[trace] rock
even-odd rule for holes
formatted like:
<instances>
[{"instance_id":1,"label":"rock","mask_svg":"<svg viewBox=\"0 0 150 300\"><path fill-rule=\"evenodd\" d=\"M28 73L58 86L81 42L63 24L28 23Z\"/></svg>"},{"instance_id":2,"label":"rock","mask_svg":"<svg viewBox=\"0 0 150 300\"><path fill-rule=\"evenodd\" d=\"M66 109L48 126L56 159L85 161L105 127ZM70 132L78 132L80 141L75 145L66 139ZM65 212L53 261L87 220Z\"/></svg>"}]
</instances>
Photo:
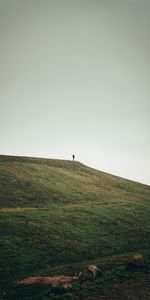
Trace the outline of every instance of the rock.
<instances>
[{"instance_id":1,"label":"rock","mask_svg":"<svg viewBox=\"0 0 150 300\"><path fill-rule=\"evenodd\" d=\"M144 261L144 258L142 254L137 254L133 255L132 259L135 264L138 264Z\"/></svg>"},{"instance_id":2,"label":"rock","mask_svg":"<svg viewBox=\"0 0 150 300\"><path fill-rule=\"evenodd\" d=\"M79 280L82 282L88 280L94 280L94 279L103 275L103 272L95 265L89 265L88 267L82 270L79 274Z\"/></svg>"},{"instance_id":3,"label":"rock","mask_svg":"<svg viewBox=\"0 0 150 300\"><path fill-rule=\"evenodd\" d=\"M132 256L129 261L127 265L127 270L132 271L146 271L147 269L146 263L142 254L136 254Z\"/></svg>"}]
</instances>

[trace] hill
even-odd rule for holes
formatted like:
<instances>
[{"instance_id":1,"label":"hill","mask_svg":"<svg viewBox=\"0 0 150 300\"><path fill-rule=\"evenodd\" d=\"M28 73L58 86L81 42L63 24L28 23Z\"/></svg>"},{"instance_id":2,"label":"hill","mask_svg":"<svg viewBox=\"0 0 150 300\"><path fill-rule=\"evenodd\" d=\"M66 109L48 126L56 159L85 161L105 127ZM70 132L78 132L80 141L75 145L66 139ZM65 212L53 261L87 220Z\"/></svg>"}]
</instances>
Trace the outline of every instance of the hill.
<instances>
[{"instance_id":1,"label":"hill","mask_svg":"<svg viewBox=\"0 0 150 300\"><path fill-rule=\"evenodd\" d=\"M2 267L2 286L4 290L16 280L28 276L35 274L52 274L77 272L86 264L97 261L106 270L120 265L131 253L138 252L143 253L149 260L150 238L149 240L150 226L150 208L149 204L150 200L150 187L145 185L95 170L75 161L6 156L0 155L0 179L1 233L2 253L0 263ZM26 299L22 294L21 299Z\"/></svg>"}]
</instances>

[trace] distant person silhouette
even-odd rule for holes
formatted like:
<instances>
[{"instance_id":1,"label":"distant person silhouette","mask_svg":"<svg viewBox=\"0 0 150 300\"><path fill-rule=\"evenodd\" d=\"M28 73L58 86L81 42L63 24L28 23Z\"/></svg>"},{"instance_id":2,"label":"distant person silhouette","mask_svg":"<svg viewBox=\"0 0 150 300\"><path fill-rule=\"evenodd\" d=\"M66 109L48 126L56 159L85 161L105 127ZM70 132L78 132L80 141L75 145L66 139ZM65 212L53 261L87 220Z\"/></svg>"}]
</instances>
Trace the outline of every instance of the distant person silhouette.
<instances>
[{"instance_id":1,"label":"distant person silhouette","mask_svg":"<svg viewBox=\"0 0 150 300\"><path fill-rule=\"evenodd\" d=\"M75 158L75 155L73 153L72 157L74 161Z\"/></svg>"}]
</instances>

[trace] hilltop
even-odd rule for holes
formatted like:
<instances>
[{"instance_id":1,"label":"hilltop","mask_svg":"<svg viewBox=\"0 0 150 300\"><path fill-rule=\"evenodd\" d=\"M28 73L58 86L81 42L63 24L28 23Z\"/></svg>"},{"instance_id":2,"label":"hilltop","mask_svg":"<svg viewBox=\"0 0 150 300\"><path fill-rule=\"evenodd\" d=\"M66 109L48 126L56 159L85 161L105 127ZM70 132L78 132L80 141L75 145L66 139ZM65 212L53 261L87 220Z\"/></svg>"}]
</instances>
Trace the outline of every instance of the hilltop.
<instances>
[{"instance_id":1,"label":"hilltop","mask_svg":"<svg viewBox=\"0 0 150 300\"><path fill-rule=\"evenodd\" d=\"M2 280L3 288L12 284L14 281L24 277L36 274L52 274L78 272L81 267L91 262L97 262L106 270L120 265L132 253L139 252L144 254L149 260L149 255L150 241L149 237L150 229L150 220L149 216L150 210L150 187L145 185L108 174L88 167L79 162L73 161L35 158L8 156L0 155L0 194L2 239L1 239L3 250L1 257L2 275Z\"/></svg>"}]
</instances>

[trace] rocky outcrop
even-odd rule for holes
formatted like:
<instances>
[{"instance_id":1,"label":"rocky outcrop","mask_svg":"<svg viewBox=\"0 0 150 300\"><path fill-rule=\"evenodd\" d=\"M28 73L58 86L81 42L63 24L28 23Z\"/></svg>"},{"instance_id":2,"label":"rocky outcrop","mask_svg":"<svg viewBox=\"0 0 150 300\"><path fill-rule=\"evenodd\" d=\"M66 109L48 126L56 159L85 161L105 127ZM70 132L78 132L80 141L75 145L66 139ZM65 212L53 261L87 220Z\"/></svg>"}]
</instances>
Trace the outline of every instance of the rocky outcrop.
<instances>
[{"instance_id":1,"label":"rocky outcrop","mask_svg":"<svg viewBox=\"0 0 150 300\"><path fill-rule=\"evenodd\" d=\"M143 256L144 255L137 253L139 254L136 254L132 256L127 264L127 270L132 271L146 271L147 269L147 265L145 260Z\"/></svg>"},{"instance_id":2,"label":"rocky outcrop","mask_svg":"<svg viewBox=\"0 0 150 300\"><path fill-rule=\"evenodd\" d=\"M88 267L82 270L79 274L79 278L80 282L82 282L88 280L93 280L97 278L98 277L102 276L103 274L102 270L100 269L95 265L89 265Z\"/></svg>"},{"instance_id":3,"label":"rocky outcrop","mask_svg":"<svg viewBox=\"0 0 150 300\"><path fill-rule=\"evenodd\" d=\"M89 265L89 266L81 271L77 277L77 275L71 276L58 275L42 277L42 276L29 277L25 279L21 280L16 283L19 285L50 285L51 287L52 288L57 291L66 291L72 288L72 283L78 280L81 282L83 282L87 280L93 280L103 275L103 272L95 265Z\"/></svg>"}]
</instances>

